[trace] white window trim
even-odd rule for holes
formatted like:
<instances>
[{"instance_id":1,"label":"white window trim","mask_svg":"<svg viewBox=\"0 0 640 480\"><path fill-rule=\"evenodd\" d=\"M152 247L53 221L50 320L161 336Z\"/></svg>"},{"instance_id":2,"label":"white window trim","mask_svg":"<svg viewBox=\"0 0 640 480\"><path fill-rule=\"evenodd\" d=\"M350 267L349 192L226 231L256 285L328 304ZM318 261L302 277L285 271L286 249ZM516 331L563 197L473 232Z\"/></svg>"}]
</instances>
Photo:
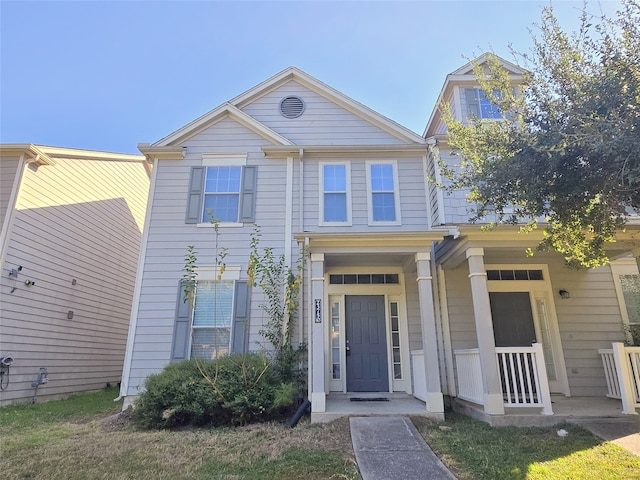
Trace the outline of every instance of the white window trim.
<instances>
[{"instance_id":1,"label":"white window trim","mask_svg":"<svg viewBox=\"0 0 640 480\"><path fill-rule=\"evenodd\" d=\"M400 196L397 160L366 160L366 179L367 195L368 225L371 226L388 226L401 225L402 223L401 219ZM394 186L394 191L395 221L374 221L373 218L372 192L371 183L371 166L377 164L392 165Z\"/></svg>"},{"instance_id":2,"label":"white window trim","mask_svg":"<svg viewBox=\"0 0 640 480\"><path fill-rule=\"evenodd\" d=\"M612 260L610 264L620 311L622 319L624 324L629 325L630 321L622 288L620 277L620 275L639 275L638 266L635 258Z\"/></svg>"},{"instance_id":3,"label":"white window trim","mask_svg":"<svg viewBox=\"0 0 640 480\"><path fill-rule=\"evenodd\" d=\"M196 271L196 281L214 281L218 280L218 274L221 269L220 267L212 265L205 266L199 266ZM240 278L241 266L225 266L220 281L238 281Z\"/></svg>"},{"instance_id":4,"label":"white window trim","mask_svg":"<svg viewBox=\"0 0 640 480\"><path fill-rule=\"evenodd\" d=\"M247 162L247 154L202 154L202 166L246 166Z\"/></svg>"},{"instance_id":5,"label":"white window trim","mask_svg":"<svg viewBox=\"0 0 640 480\"><path fill-rule=\"evenodd\" d=\"M319 162L319 203L319 226L352 226L352 220L351 179L351 162ZM325 165L341 165L345 166L346 184L346 210L347 220L343 222L330 222L324 221L324 170Z\"/></svg>"},{"instance_id":6,"label":"white window trim","mask_svg":"<svg viewBox=\"0 0 640 480\"><path fill-rule=\"evenodd\" d=\"M202 156L202 166L208 167L223 166L231 166L229 167L237 166L244 167L247 163L247 154L220 154L204 153ZM241 227L245 224L241 222L221 222L217 225L222 228L228 228ZM212 228L215 226L210 222L201 222L196 224L196 228ZM203 202L204 198L205 192L203 192Z\"/></svg>"}]
</instances>

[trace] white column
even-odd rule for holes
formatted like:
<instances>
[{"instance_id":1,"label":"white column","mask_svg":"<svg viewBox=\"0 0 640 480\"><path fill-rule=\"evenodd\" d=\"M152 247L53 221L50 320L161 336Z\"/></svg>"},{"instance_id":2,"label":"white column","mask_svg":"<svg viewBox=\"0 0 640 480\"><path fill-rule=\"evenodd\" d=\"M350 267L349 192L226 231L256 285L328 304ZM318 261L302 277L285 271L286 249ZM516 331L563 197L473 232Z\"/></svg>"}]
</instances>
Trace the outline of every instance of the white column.
<instances>
[{"instance_id":1,"label":"white column","mask_svg":"<svg viewBox=\"0 0 640 480\"><path fill-rule=\"evenodd\" d=\"M614 361L615 363L617 376L620 388L621 398L623 406L622 414L637 415L635 404L636 404L634 388L631 371L630 373L628 356L625 350L624 344L620 342L614 342L612 345Z\"/></svg>"},{"instance_id":2,"label":"white column","mask_svg":"<svg viewBox=\"0 0 640 480\"><path fill-rule=\"evenodd\" d=\"M310 317L312 374L311 372L311 394L312 412L324 412L326 408L325 371L326 367L325 354L325 330L324 326L325 320L324 289L324 254L311 254L311 313Z\"/></svg>"},{"instance_id":3,"label":"white column","mask_svg":"<svg viewBox=\"0 0 640 480\"><path fill-rule=\"evenodd\" d=\"M495 343L486 274L483 260L484 252L482 248L469 248L466 252L469 268L469 275L472 293L475 323L478 342L482 376L484 403L484 409L486 413L500 415L504 414L504 403L498 369L496 360Z\"/></svg>"},{"instance_id":4,"label":"white column","mask_svg":"<svg viewBox=\"0 0 640 480\"><path fill-rule=\"evenodd\" d=\"M435 413L444 413L444 404L440 381L436 325L433 301L432 282L429 251L415 254L421 321L422 339L424 356L426 383L426 407L428 412Z\"/></svg>"}]
</instances>

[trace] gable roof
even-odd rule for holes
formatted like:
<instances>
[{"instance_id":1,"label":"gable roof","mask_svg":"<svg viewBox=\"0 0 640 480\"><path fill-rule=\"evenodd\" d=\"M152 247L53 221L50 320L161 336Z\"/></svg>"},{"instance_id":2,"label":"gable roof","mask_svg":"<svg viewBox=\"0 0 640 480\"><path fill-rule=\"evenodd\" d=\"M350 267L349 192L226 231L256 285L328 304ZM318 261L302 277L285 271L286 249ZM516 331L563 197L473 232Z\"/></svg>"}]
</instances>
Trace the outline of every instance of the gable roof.
<instances>
[{"instance_id":1,"label":"gable roof","mask_svg":"<svg viewBox=\"0 0 640 480\"><path fill-rule=\"evenodd\" d=\"M443 101L451 97L454 86L459 85L477 85L478 81L473 71L476 66L488 63L490 59L497 58L502 67L508 71L513 82L516 83L521 82L528 71L492 53L484 53L453 72L448 74L439 95L436 103L424 130L423 137L429 137L433 135L441 120L441 116L439 107Z\"/></svg>"},{"instance_id":2,"label":"gable roof","mask_svg":"<svg viewBox=\"0 0 640 480\"><path fill-rule=\"evenodd\" d=\"M293 145L292 142L255 119L241 110L246 105L284 84L293 80L342 107L366 121L377 126L386 132L408 143L424 143L424 139L420 136L408 129L323 83L312 76L295 67L289 67L238 96L219 106L190 123L153 144L152 147L170 146L199 132L220 120L224 115L228 115L276 145Z\"/></svg>"}]
</instances>

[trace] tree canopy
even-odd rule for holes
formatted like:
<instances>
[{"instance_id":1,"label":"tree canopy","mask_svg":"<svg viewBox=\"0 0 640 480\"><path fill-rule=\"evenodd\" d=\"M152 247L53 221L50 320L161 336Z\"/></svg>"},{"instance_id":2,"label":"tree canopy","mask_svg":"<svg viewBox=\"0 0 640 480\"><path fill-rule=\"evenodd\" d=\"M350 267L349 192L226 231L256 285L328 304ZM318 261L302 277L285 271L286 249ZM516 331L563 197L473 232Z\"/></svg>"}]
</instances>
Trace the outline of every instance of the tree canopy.
<instances>
[{"instance_id":1,"label":"tree canopy","mask_svg":"<svg viewBox=\"0 0 640 480\"><path fill-rule=\"evenodd\" d=\"M632 211L640 213L640 3L636 0L625 0L614 18L592 16L583 8L579 30L571 33L563 32L550 6L542 10L541 22L531 31L533 46L528 54L512 51L518 64L527 70L522 84L515 88L509 74L496 56L490 55L487 66L477 65L474 73L486 95L502 112L504 121L490 121L474 118L465 124L454 119L446 104L441 106L453 154L460 157L460 168L447 168L441 161L445 176L451 181L448 189L469 189L469 200L478 205L474 215L475 221L495 213L496 223L525 223L524 229L544 228L544 239L537 248L561 252L569 265L592 267L606 264L608 260L605 248L625 226Z\"/></svg>"}]
</instances>

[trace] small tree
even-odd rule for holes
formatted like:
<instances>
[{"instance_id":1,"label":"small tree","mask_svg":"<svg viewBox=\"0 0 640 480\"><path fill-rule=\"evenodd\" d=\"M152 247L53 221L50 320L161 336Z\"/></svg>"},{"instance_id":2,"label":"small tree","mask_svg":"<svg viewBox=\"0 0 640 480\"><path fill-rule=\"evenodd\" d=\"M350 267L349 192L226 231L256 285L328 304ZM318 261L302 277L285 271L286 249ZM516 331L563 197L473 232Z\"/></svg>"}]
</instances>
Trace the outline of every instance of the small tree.
<instances>
[{"instance_id":1,"label":"small tree","mask_svg":"<svg viewBox=\"0 0 640 480\"><path fill-rule=\"evenodd\" d=\"M294 348L292 341L296 313L299 305L299 296L305 257L304 252L299 256L294 270L286 264L286 258L283 254L276 256L272 248L264 248L260 253L259 242L261 234L260 227L256 225L250 241L251 251L248 269L249 283L254 286L260 286L265 296L265 303L259 305L267 315L268 320L265 326L260 330L260 334L271 344L271 355L279 376L284 381L292 381L299 393L302 393L305 377L301 364L306 347L304 343Z\"/></svg>"},{"instance_id":2,"label":"small tree","mask_svg":"<svg viewBox=\"0 0 640 480\"><path fill-rule=\"evenodd\" d=\"M489 213L497 215L497 223L517 223L529 218L526 231L537 227L536 218L545 218L544 237L538 248L562 253L569 265L595 267L609 263L604 246L615 241L616 233L625 227L629 208L640 212L640 5L637 0L626 0L614 19L590 17L584 8L579 31L569 35L562 31L550 7L544 8L538 37L534 36L531 54L512 52L529 71L523 82L523 95L515 95L508 75L496 58L489 62L487 70L478 64L475 72L481 87L491 101L501 109L508 121L486 122L476 119L465 125L455 120L445 104L443 115L449 131L449 141L454 153L461 158L460 170L445 169L445 175L452 181L450 189L469 189L469 200L478 205L474 217L479 220Z\"/></svg>"}]
</instances>

